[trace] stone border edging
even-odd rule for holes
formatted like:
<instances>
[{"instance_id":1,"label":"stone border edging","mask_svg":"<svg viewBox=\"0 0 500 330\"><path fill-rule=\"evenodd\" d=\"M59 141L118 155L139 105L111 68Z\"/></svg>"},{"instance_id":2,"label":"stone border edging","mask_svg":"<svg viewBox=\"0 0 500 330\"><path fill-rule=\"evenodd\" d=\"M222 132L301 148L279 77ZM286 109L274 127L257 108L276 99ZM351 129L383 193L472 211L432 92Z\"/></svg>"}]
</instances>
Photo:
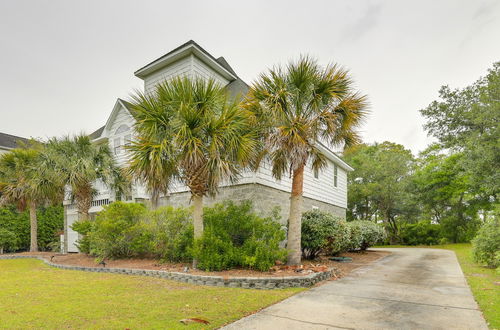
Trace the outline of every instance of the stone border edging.
<instances>
[{"instance_id":1,"label":"stone border edging","mask_svg":"<svg viewBox=\"0 0 500 330\"><path fill-rule=\"evenodd\" d=\"M334 271L331 269L327 271L301 276L267 277L238 277L226 278L219 276L196 275L187 273L162 271L160 270L153 270L118 268L105 268L74 266L58 264L51 262L40 256L27 256L3 255L0 259L37 259L42 261L49 266L61 269L74 270L104 273L112 273L126 275L133 275L157 277L192 284L225 287L252 289L278 289L296 287L309 287L321 281L327 280L333 276Z\"/></svg>"}]
</instances>

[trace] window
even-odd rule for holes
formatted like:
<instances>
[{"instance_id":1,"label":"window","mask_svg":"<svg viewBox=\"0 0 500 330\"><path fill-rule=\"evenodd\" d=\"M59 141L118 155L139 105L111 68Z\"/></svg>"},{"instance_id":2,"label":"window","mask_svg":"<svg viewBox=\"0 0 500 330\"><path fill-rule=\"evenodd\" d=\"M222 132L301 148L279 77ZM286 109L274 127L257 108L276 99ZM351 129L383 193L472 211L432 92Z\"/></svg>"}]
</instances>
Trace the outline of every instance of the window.
<instances>
[{"instance_id":1,"label":"window","mask_svg":"<svg viewBox=\"0 0 500 330\"><path fill-rule=\"evenodd\" d=\"M319 175L319 170L316 168L317 169L313 169L314 174L314 178L317 179L318 179Z\"/></svg>"},{"instance_id":2,"label":"window","mask_svg":"<svg viewBox=\"0 0 500 330\"><path fill-rule=\"evenodd\" d=\"M132 137L131 134L128 134L124 136L124 145L127 146L131 145L131 141Z\"/></svg>"},{"instance_id":3,"label":"window","mask_svg":"<svg viewBox=\"0 0 500 330\"><path fill-rule=\"evenodd\" d=\"M115 138L114 141L114 154L117 155L121 153L121 138Z\"/></svg>"},{"instance_id":4,"label":"window","mask_svg":"<svg viewBox=\"0 0 500 330\"><path fill-rule=\"evenodd\" d=\"M334 187L337 187L338 185L338 167L335 163L334 165Z\"/></svg>"},{"instance_id":5,"label":"window","mask_svg":"<svg viewBox=\"0 0 500 330\"><path fill-rule=\"evenodd\" d=\"M130 128L126 125L122 124L116 131L115 133L116 135L126 132L128 132Z\"/></svg>"}]
</instances>

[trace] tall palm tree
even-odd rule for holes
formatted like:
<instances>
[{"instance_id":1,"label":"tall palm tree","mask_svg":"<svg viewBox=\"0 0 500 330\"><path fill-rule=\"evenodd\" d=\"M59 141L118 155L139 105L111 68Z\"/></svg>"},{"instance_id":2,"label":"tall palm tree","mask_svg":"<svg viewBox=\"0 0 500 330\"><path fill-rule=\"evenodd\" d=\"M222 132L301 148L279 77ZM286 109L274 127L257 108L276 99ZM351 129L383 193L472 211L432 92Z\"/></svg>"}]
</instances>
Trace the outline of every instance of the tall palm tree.
<instances>
[{"instance_id":1,"label":"tall palm tree","mask_svg":"<svg viewBox=\"0 0 500 330\"><path fill-rule=\"evenodd\" d=\"M307 162L311 162L313 169L318 170L326 165L326 158L317 147L322 143L332 146L347 146L357 143L359 139L356 129L363 120L367 111L366 97L354 91L348 72L337 65L329 65L323 69L315 60L308 57L301 57L298 61L289 63L286 67L276 67L261 75L252 87L246 104L247 108L257 114L260 122L268 157L272 165L273 176L279 180L286 172L291 172L292 180L287 247L289 251L288 264L297 265L301 260L301 219L304 169Z\"/></svg>"},{"instance_id":2,"label":"tall palm tree","mask_svg":"<svg viewBox=\"0 0 500 330\"><path fill-rule=\"evenodd\" d=\"M157 146L158 154L168 169L170 179L178 178L190 189L193 205L194 238L200 238L203 232L203 196L216 194L221 182L237 182L242 171L250 164L258 145L253 124L253 113L242 108L236 100L229 98L225 89L213 81L199 78L192 79L185 78L176 78L158 85L152 97L156 99L154 107L146 107L141 100L148 98L140 94L134 97L133 106L137 120L136 127L139 137L132 149L138 155L137 149L147 141Z\"/></svg>"},{"instance_id":3,"label":"tall palm tree","mask_svg":"<svg viewBox=\"0 0 500 330\"><path fill-rule=\"evenodd\" d=\"M127 184L121 170L116 164L107 144L103 143L92 143L89 137L85 135L78 135L73 137L65 137L61 139L54 138L49 140L47 144L48 157L47 161L54 168L65 183L71 190L72 198L75 200L80 220L88 219L92 201L95 194L94 184L98 181L102 182L120 195L126 188Z\"/></svg>"},{"instance_id":4,"label":"tall palm tree","mask_svg":"<svg viewBox=\"0 0 500 330\"><path fill-rule=\"evenodd\" d=\"M23 149L14 149L0 156L0 205L10 203L16 204L21 209L28 208L30 219L30 232L31 236L30 247L30 252L38 252L37 229L38 225L36 211L37 207L49 202L61 201L63 196L63 189L64 185L57 174L49 167L43 165L43 159L44 155L40 144L32 144L31 148Z\"/></svg>"}]
</instances>

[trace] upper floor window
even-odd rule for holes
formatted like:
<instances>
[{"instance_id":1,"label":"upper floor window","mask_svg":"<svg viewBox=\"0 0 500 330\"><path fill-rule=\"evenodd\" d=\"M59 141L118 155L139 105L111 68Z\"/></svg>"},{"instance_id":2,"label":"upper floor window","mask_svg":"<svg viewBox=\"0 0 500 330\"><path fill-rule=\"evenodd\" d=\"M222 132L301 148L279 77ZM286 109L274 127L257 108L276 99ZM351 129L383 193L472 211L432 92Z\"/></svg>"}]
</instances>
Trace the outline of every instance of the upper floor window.
<instances>
[{"instance_id":1,"label":"upper floor window","mask_svg":"<svg viewBox=\"0 0 500 330\"><path fill-rule=\"evenodd\" d=\"M337 187L338 185L338 167L335 163L334 165L334 187Z\"/></svg>"},{"instance_id":2,"label":"upper floor window","mask_svg":"<svg viewBox=\"0 0 500 330\"><path fill-rule=\"evenodd\" d=\"M120 125L122 126L119 126L115 133L117 135L122 133L127 132L130 130L129 126L128 126L124 124Z\"/></svg>"},{"instance_id":3,"label":"upper floor window","mask_svg":"<svg viewBox=\"0 0 500 330\"><path fill-rule=\"evenodd\" d=\"M132 138L132 136L130 132L130 127L124 124L121 124L115 132L115 137L113 140L113 150L115 155L121 154L124 151L123 146L131 145L130 144L130 142Z\"/></svg>"},{"instance_id":4,"label":"upper floor window","mask_svg":"<svg viewBox=\"0 0 500 330\"><path fill-rule=\"evenodd\" d=\"M316 168L313 169L314 178L317 179L318 179L319 175L319 170Z\"/></svg>"}]
</instances>

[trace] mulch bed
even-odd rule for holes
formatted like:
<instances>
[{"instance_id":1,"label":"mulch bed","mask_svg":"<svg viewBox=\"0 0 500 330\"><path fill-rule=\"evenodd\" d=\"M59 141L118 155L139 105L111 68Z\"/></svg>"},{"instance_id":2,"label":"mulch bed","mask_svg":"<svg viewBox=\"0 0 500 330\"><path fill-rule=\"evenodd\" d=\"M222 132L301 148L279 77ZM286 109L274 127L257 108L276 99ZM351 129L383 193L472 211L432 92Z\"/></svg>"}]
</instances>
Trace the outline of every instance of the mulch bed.
<instances>
[{"instance_id":1,"label":"mulch bed","mask_svg":"<svg viewBox=\"0 0 500 330\"><path fill-rule=\"evenodd\" d=\"M105 260L106 267L113 268L145 269L148 270L160 270L172 272L184 272L185 268L189 268L188 272L191 274L200 275L230 277L265 277L304 276L312 273L325 271L331 268L335 270L335 275L332 280L338 279L345 276L354 269L366 265L379 259L390 253L382 251L365 251L361 252L351 252L339 254L342 256L350 257L354 260L350 263L341 263L329 260L327 256L321 256L315 260L303 260L303 264L299 266L292 266L280 265L274 266L269 272L263 272L245 269L235 269L223 271L209 272L191 269L191 265L186 263L161 263L157 260L151 259L131 259ZM37 255L58 264L87 267L103 267L103 265L98 264L93 257L81 253L60 254L49 252L41 252L35 253L23 252L18 255Z\"/></svg>"}]
</instances>

